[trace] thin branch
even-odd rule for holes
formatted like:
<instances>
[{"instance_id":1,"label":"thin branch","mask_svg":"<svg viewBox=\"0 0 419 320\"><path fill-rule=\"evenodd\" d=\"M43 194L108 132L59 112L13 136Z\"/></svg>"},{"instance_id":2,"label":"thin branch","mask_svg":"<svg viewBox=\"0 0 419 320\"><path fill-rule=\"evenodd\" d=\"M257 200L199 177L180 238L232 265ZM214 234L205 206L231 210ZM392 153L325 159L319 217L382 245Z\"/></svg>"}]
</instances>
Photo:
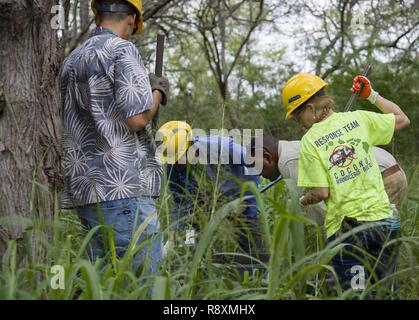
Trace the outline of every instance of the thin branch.
<instances>
[{"instance_id":1,"label":"thin branch","mask_svg":"<svg viewBox=\"0 0 419 320\"><path fill-rule=\"evenodd\" d=\"M161 1L157 2L159 3L154 3L152 7L148 8L146 8L143 12L143 20L146 21L150 19L151 18L155 17L157 13L164 9L169 3L173 1L174 0L165 0Z\"/></svg>"},{"instance_id":2,"label":"thin branch","mask_svg":"<svg viewBox=\"0 0 419 320\"><path fill-rule=\"evenodd\" d=\"M258 26L260 17L263 15L263 10L264 2L265 1L261 0L259 4L259 11L257 16L255 20L249 30L246 36L242 42L238 50L230 67L230 69L227 73L227 77L226 78L228 79L236 64L238 60L245 45L249 40L251 35L256 28Z\"/></svg>"}]
</instances>

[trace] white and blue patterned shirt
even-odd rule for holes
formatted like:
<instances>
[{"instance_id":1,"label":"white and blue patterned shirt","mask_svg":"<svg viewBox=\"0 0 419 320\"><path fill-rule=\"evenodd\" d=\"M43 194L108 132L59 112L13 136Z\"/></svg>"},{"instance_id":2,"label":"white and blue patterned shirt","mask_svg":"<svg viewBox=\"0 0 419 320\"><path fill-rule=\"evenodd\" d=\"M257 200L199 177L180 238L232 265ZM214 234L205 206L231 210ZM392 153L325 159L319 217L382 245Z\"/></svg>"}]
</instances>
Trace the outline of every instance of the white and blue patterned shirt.
<instances>
[{"instance_id":1,"label":"white and blue patterned shirt","mask_svg":"<svg viewBox=\"0 0 419 320\"><path fill-rule=\"evenodd\" d=\"M63 166L65 185L61 207L66 208L88 205L94 203L141 196L159 196L162 173L161 163L155 152L154 134L150 123L141 132L133 133L123 120L152 108L152 94L148 76L137 48L132 43L118 37L109 30L98 28L93 31L88 40L83 43L65 59L60 73L61 83L63 115Z\"/></svg>"}]
</instances>

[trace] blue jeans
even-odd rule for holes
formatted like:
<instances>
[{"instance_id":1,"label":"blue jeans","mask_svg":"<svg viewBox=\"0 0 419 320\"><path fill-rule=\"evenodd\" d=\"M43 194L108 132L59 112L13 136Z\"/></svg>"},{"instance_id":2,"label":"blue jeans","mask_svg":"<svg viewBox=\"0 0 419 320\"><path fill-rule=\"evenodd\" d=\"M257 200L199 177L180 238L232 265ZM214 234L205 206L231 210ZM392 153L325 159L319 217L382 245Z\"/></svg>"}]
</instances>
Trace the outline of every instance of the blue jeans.
<instances>
[{"instance_id":1,"label":"blue jeans","mask_svg":"<svg viewBox=\"0 0 419 320\"><path fill-rule=\"evenodd\" d=\"M99 205L101 209L105 226L113 225L114 239L117 257L122 258L127 250L133 235L143 222L152 214L156 211L154 199L147 197L138 197L136 198L123 199L99 203L77 208L77 212L80 218L82 223L88 230L96 226L101 224L97 206ZM139 244L146 240L146 245L142 246L133 259L133 269L134 273L148 258L148 271L153 273L157 270L159 262L163 259L162 248L162 242L159 223L156 215L147 226L139 238L136 244ZM105 252L102 233L102 227L94 235L89 245L88 250L89 257L94 261L99 257L103 257L111 252ZM105 237L105 241L110 242Z\"/></svg>"},{"instance_id":2,"label":"blue jeans","mask_svg":"<svg viewBox=\"0 0 419 320\"><path fill-rule=\"evenodd\" d=\"M362 266L365 273L365 285L371 275L370 283L373 284L387 277L396 272L397 268L398 254L398 244L393 244L387 245L388 242L395 239L399 236L400 226L400 218L391 218L373 222L358 222L359 225L371 226L354 234L343 240L343 243L349 244L336 255L332 258L332 264L339 279L340 284L344 290L351 288L351 281L358 272L356 268L352 269L355 266ZM391 276L390 279L383 284L379 284L377 289L366 296L367 299L376 298L398 298L394 280ZM342 230L328 239L328 242L338 239L342 232ZM369 253L373 258L362 253L352 246L356 246ZM369 268L373 268L372 273Z\"/></svg>"}]
</instances>

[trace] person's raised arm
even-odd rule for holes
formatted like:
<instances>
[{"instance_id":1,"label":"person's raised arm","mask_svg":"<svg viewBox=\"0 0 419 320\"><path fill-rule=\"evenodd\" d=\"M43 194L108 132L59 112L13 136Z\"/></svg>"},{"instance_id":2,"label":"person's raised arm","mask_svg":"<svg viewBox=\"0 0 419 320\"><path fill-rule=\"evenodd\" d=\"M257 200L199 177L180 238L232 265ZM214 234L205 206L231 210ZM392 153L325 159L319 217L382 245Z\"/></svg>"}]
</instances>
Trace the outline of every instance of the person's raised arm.
<instances>
[{"instance_id":1,"label":"person's raised arm","mask_svg":"<svg viewBox=\"0 0 419 320\"><path fill-rule=\"evenodd\" d=\"M410 121L406 114L400 109L400 107L393 102L378 95L376 101L375 105L385 114L389 113L393 113L394 114L396 118L395 131L398 131L406 127L410 124Z\"/></svg>"},{"instance_id":2,"label":"person's raised arm","mask_svg":"<svg viewBox=\"0 0 419 320\"><path fill-rule=\"evenodd\" d=\"M406 127L410 124L410 121L406 114L404 113L398 105L391 101L380 96L377 92L373 90L370 81L366 77L358 75L353 80L354 84L352 88L352 92L360 91L361 87L360 83L365 84L359 96L364 99L366 99L373 104L385 114L392 113L395 115L396 122L395 123L395 131L398 131Z\"/></svg>"}]
</instances>

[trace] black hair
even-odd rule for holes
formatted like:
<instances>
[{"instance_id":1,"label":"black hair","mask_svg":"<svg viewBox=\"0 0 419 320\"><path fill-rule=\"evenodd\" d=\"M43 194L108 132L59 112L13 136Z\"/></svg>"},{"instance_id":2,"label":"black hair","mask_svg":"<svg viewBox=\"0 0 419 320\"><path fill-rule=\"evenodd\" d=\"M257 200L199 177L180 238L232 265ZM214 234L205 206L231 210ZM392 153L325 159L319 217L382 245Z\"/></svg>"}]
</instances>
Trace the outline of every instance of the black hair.
<instances>
[{"instance_id":1,"label":"black hair","mask_svg":"<svg viewBox=\"0 0 419 320\"><path fill-rule=\"evenodd\" d=\"M97 17L99 18L99 22L102 23L104 21L110 20L114 21L119 22L125 19L129 15L133 14L137 14L137 20L138 18L138 13L135 7L126 1L122 0L96 0L96 4L100 6L101 5L124 5L124 6L129 8L127 12L111 12L98 10L97 9L98 13Z\"/></svg>"},{"instance_id":2,"label":"black hair","mask_svg":"<svg viewBox=\"0 0 419 320\"><path fill-rule=\"evenodd\" d=\"M256 148L261 147L265 150L274 155L277 155L278 151L278 143L279 139L270 134L264 134L261 136L253 137L250 144L250 150L252 155L254 157Z\"/></svg>"}]
</instances>

